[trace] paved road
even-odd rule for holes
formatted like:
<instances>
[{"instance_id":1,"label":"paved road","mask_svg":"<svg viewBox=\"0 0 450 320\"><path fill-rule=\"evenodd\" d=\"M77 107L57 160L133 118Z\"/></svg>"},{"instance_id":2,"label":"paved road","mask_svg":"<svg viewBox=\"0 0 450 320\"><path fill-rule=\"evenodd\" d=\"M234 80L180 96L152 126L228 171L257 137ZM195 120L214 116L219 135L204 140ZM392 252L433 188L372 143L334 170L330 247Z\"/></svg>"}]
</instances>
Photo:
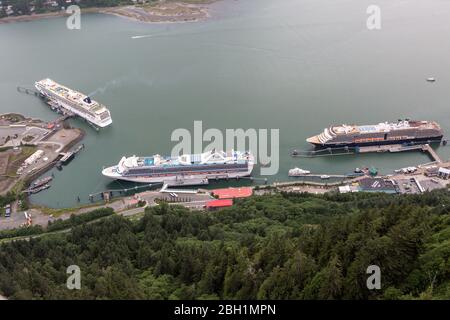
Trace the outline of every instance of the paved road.
<instances>
[{"instance_id":1,"label":"paved road","mask_svg":"<svg viewBox=\"0 0 450 320\"><path fill-rule=\"evenodd\" d=\"M43 233L35 235L26 236L9 239L4 239L0 240L0 242L7 242L19 240L23 240L28 241L33 238L37 238L45 236L50 234L65 233L71 232L72 228L65 229L56 231L48 233ZM188 202L180 203L169 203L169 205L182 205L188 208L195 209L203 209L206 203L209 199L205 200L200 200ZM130 217L137 214L144 212L147 206L135 208L130 209L119 212L116 213L125 217ZM106 216L87 222L87 224L96 222L100 220L107 218L111 216ZM158 206L154 203L148 206ZM44 216L48 219L47 215Z\"/></svg>"},{"instance_id":2,"label":"paved road","mask_svg":"<svg viewBox=\"0 0 450 320\"><path fill-rule=\"evenodd\" d=\"M145 209L144 207L138 207L140 208L135 208L123 211L118 213L119 214L125 217L127 217L132 216L136 214L142 213L146 210Z\"/></svg>"},{"instance_id":3,"label":"paved road","mask_svg":"<svg viewBox=\"0 0 450 320\"><path fill-rule=\"evenodd\" d=\"M68 219L73 214L81 214L92 211L96 209L108 207L112 208L117 213L126 217L143 212L144 208L140 207L136 208L138 200L133 197L125 197L109 203L95 206L81 208L76 211L70 211L57 217L53 218L37 209L31 209L26 211L32 215L33 225L39 225L46 227L49 221L53 219ZM181 202L171 202L170 205L180 205L192 209L203 209L206 203L212 199L209 194L183 194L179 193L177 197L172 197L167 193L162 193L158 191L149 191L138 194L139 197L147 202L149 206L153 206L157 205L155 200L162 199L177 201ZM24 224L26 221L23 210L18 212L13 212L10 218L6 218L0 215L0 230L11 229L17 228ZM190 200L188 201L182 201L183 200Z\"/></svg>"},{"instance_id":4,"label":"paved road","mask_svg":"<svg viewBox=\"0 0 450 320\"><path fill-rule=\"evenodd\" d=\"M11 217L0 216L0 230L12 229L21 227L25 222L26 224L26 219L23 211L19 211L17 212L12 212ZM31 214L33 221L33 225L39 225L46 226L50 218L48 215L42 213L37 209L30 209L25 211Z\"/></svg>"}]
</instances>

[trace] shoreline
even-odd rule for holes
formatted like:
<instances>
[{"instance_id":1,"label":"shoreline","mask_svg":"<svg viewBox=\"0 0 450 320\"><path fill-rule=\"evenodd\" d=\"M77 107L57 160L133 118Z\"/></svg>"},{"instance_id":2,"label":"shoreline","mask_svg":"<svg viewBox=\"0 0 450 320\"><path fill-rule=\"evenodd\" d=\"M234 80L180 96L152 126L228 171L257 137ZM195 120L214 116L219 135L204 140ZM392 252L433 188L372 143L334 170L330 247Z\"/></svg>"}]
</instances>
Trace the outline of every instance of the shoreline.
<instances>
[{"instance_id":1,"label":"shoreline","mask_svg":"<svg viewBox=\"0 0 450 320\"><path fill-rule=\"evenodd\" d=\"M24 130L17 133L21 148L24 147L33 148L37 150L45 150L48 160L33 163L29 165L29 172L21 174L14 174L12 177L7 174L8 170L16 170L14 163L10 161L10 155L4 155L14 149L9 140L2 144L0 151L0 159L3 159L3 168L5 173L0 176L0 180L3 190L0 191L0 196L18 188L17 192L21 192L27 186L35 179L44 174L55 166L56 160L61 152L67 152L75 145L83 140L85 136L85 131L80 128L76 128L64 125L64 122L58 123L56 128L48 129L49 122L39 119L25 116L24 114L14 113L0 114L0 128L3 130L9 130L9 128L22 128L16 130ZM24 142L23 139L28 129L25 128L36 128L44 134L33 135L34 139L30 142ZM60 146L60 149L56 149L55 146Z\"/></svg>"},{"instance_id":2,"label":"shoreline","mask_svg":"<svg viewBox=\"0 0 450 320\"><path fill-rule=\"evenodd\" d=\"M101 7L81 8L81 14L91 14L89 13L111 15L137 22L141 22L150 24L161 23L175 23L196 22L203 21L210 18L210 5L220 0L191 1L176 1L165 3L160 3L142 6L129 5L114 7ZM0 25L19 22L27 22L52 18L63 17L69 17L69 14L62 10L61 11L26 15L5 17L0 19Z\"/></svg>"},{"instance_id":3,"label":"shoreline","mask_svg":"<svg viewBox=\"0 0 450 320\"><path fill-rule=\"evenodd\" d=\"M11 16L5 17L0 19L0 25L5 24L20 22L27 22L52 18L63 17L67 17L71 15L67 13L66 12L61 10L62 11L44 13L34 14L29 15ZM100 8L85 8L87 9L82 9L81 13L98 13L98 9Z\"/></svg>"}]
</instances>

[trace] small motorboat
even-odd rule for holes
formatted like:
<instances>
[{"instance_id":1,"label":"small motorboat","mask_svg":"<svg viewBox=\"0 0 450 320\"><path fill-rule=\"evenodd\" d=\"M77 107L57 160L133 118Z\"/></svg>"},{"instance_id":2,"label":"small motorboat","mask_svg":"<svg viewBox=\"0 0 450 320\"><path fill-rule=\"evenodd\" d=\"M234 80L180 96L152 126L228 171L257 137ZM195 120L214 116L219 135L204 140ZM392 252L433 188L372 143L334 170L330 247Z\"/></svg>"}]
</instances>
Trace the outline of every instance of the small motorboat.
<instances>
[{"instance_id":1,"label":"small motorboat","mask_svg":"<svg viewBox=\"0 0 450 320\"><path fill-rule=\"evenodd\" d=\"M434 82L437 80L433 77L430 77L426 79L428 83L429 82Z\"/></svg>"},{"instance_id":2,"label":"small motorboat","mask_svg":"<svg viewBox=\"0 0 450 320\"><path fill-rule=\"evenodd\" d=\"M49 176L41 179L39 179L37 180L31 184L31 189L37 188L49 183L53 178L54 177Z\"/></svg>"},{"instance_id":3,"label":"small motorboat","mask_svg":"<svg viewBox=\"0 0 450 320\"><path fill-rule=\"evenodd\" d=\"M289 176L294 176L292 177L298 176L302 176L307 175L311 173L310 171L306 170L296 167L297 168L290 169L288 173Z\"/></svg>"},{"instance_id":4,"label":"small motorboat","mask_svg":"<svg viewBox=\"0 0 450 320\"><path fill-rule=\"evenodd\" d=\"M324 180L324 179L328 179L331 177L328 175L321 175L320 178Z\"/></svg>"}]
</instances>

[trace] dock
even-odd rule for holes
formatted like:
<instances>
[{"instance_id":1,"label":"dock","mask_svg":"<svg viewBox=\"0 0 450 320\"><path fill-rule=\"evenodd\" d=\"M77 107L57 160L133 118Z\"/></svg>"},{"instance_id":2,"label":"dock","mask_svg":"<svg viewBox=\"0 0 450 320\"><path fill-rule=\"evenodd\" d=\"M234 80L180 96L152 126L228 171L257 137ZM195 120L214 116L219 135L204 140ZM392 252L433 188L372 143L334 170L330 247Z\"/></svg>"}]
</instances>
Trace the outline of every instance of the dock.
<instances>
[{"instance_id":1,"label":"dock","mask_svg":"<svg viewBox=\"0 0 450 320\"><path fill-rule=\"evenodd\" d=\"M164 184L162 188L158 191L161 193L173 193L190 194L196 194L198 193L198 189L169 189L168 190L169 186L168 184Z\"/></svg>"},{"instance_id":2,"label":"dock","mask_svg":"<svg viewBox=\"0 0 450 320\"><path fill-rule=\"evenodd\" d=\"M57 124L64 122L66 119L77 116L73 113L66 109L62 108L56 103L49 99L37 90L32 88L22 87L24 86L18 86L17 89L18 92L26 94L35 96L41 99L49 106L51 110L62 115L58 119L53 122ZM88 120L82 117L79 118L83 119L89 125L97 131L99 131L99 128Z\"/></svg>"},{"instance_id":3,"label":"dock","mask_svg":"<svg viewBox=\"0 0 450 320\"><path fill-rule=\"evenodd\" d=\"M113 197L114 197L115 194L118 195L122 196L127 193L131 191L137 192L142 189L151 188L157 185L161 185L161 183L148 183L150 184L145 184L137 186L137 185L132 187L119 189L115 189L105 190L89 194L89 198L91 202L93 202L97 200L95 199L99 196L103 199L104 199L106 194L108 194L109 199Z\"/></svg>"},{"instance_id":4,"label":"dock","mask_svg":"<svg viewBox=\"0 0 450 320\"><path fill-rule=\"evenodd\" d=\"M38 91L34 89L24 87L20 86L18 86L17 89L18 92L27 94L36 96L42 98L43 98L43 95Z\"/></svg>"},{"instance_id":5,"label":"dock","mask_svg":"<svg viewBox=\"0 0 450 320\"><path fill-rule=\"evenodd\" d=\"M290 176L290 178L317 178L322 180L326 180L334 178L342 179L349 178L354 178L354 176L345 175L329 174L301 174L294 176ZM327 176L329 178L322 178L323 176Z\"/></svg>"},{"instance_id":6,"label":"dock","mask_svg":"<svg viewBox=\"0 0 450 320\"><path fill-rule=\"evenodd\" d=\"M438 163L442 163L441 159L432 147L428 144L409 145L407 146L399 144L395 144L391 145L383 145L375 146L359 147L359 153L371 153L375 152L380 153L387 152L394 153L412 151L419 151L426 152L434 162Z\"/></svg>"},{"instance_id":7,"label":"dock","mask_svg":"<svg viewBox=\"0 0 450 320\"><path fill-rule=\"evenodd\" d=\"M64 164L74 158L74 156L84 148L84 144L82 144L70 151L60 153L60 156L62 156L59 161L62 164Z\"/></svg>"},{"instance_id":8,"label":"dock","mask_svg":"<svg viewBox=\"0 0 450 320\"><path fill-rule=\"evenodd\" d=\"M433 161L435 163L442 163L443 161L429 143L425 144L419 144L405 145L401 144L381 145L358 147L346 147L328 148L322 149L301 151L295 150L291 151L291 156L296 157L303 157L310 158L324 156L329 156L346 155L353 154L376 153L385 153L383 152L395 153L411 151L421 151L427 153Z\"/></svg>"},{"instance_id":9,"label":"dock","mask_svg":"<svg viewBox=\"0 0 450 320\"><path fill-rule=\"evenodd\" d=\"M188 177L178 176L176 180L171 180L163 181L163 184L167 185L168 187L193 186L202 185L206 185L210 184L208 179L203 179Z\"/></svg>"},{"instance_id":10,"label":"dock","mask_svg":"<svg viewBox=\"0 0 450 320\"><path fill-rule=\"evenodd\" d=\"M439 163L443 163L442 159L441 159L432 147L429 144L425 144L422 149L424 152L428 152L430 156L435 162Z\"/></svg>"},{"instance_id":11,"label":"dock","mask_svg":"<svg viewBox=\"0 0 450 320\"><path fill-rule=\"evenodd\" d=\"M76 115L70 112L67 112L52 122L57 123L61 123L70 118L75 116Z\"/></svg>"},{"instance_id":12,"label":"dock","mask_svg":"<svg viewBox=\"0 0 450 320\"><path fill-rule=\"evenodd\" d=\"M65 163L71 159L73 158L74 154L73 152L64 152L66 153L61 153L59 154L63 156L62 157L60 160L61 163Z\"/></svg>"},{"instance_id":13,"label":"dock","mask_svg":"<svg viewBox=\"0 0 450 320\"><path fill-rule=\"evenodd\" d=\"M343 155L356 154L358 148L356 147L336 147L334 148L328 148L309 150L295 150L291 151L291 156L294 157L300 157L309 158L325 156L332 156Z\"/></svg>"}]
</instances>

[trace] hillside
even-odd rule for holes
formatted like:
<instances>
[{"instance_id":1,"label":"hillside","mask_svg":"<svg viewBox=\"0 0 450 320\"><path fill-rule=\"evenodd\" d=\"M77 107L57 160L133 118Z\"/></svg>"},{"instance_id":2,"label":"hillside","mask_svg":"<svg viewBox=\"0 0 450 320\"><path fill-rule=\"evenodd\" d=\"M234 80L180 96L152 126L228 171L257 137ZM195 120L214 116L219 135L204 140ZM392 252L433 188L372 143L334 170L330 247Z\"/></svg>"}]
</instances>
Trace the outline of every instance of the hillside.
<instances>
[{"instance_id":1,"label":"hillside","mask_svg":"<svg viewBox=\"0 0 450 320\"><path fill-rule=\"evenodd\" d=\"M377 194L323 195L289 194L255 197L241 201L232 208L212 213L190 212L180 207L162 206L148 210L142 219L134 221L117 216L103 218L97 222L74 227L71 232L45 236L27 241L10 242L0 245L0 294L12 299L219 299L450 299L450 195L446 190L413 196L396 196ZM82 289L70 291L66 289L66 267L74 263L82 270ZM366 286L366 268L374 264L381 267L382 290L368 290Z\"/></svg>"}]
</instances>

